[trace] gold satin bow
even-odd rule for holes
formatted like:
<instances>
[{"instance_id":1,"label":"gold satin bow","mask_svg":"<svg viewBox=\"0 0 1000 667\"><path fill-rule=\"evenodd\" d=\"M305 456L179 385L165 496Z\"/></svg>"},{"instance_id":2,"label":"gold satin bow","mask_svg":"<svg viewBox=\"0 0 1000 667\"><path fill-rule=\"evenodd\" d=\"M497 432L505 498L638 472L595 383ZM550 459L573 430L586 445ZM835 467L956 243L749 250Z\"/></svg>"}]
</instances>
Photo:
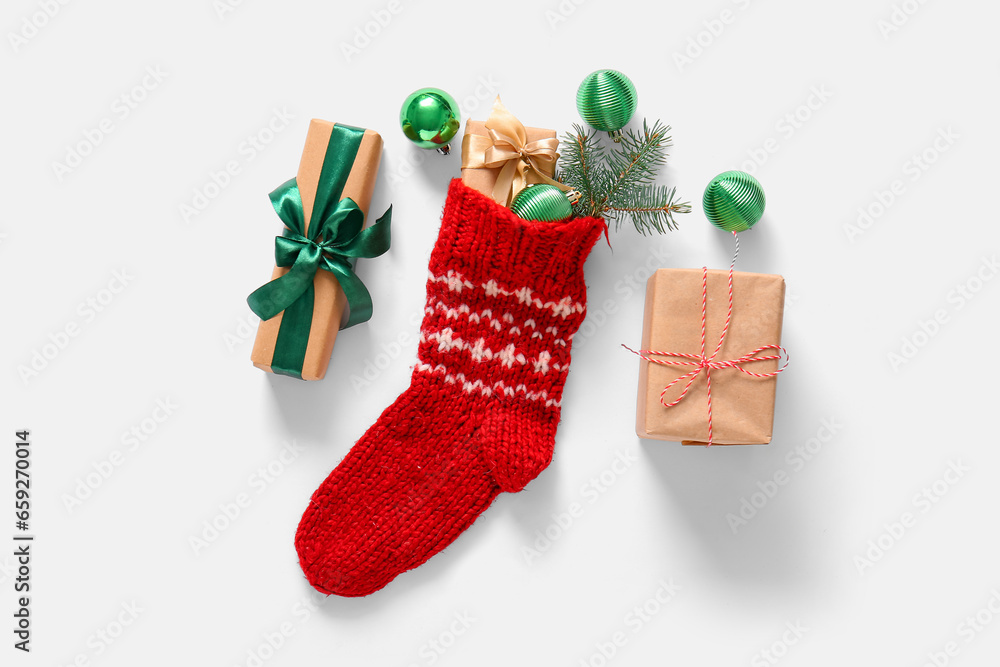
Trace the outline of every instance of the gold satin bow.
<instances>
[{"instance_id":1,"label":"gold satin bow","mask_svg":"<svg viewBox=\"0 0 1000 667\"><path fill-rule=\"evenodd\" d=\"M567 192L570 188L546 175L554 173L555 163L559 155L557 151L558 139L554 137L528 142L525 127L501 102L499 95L495 101L490 115L485 124L489 136L476 135L466 132L463 140L462 157L462 168L501 168L493 189L492 199L507 207L515 195L530 184L547 183Z\"/></svg>"}]
</instances>

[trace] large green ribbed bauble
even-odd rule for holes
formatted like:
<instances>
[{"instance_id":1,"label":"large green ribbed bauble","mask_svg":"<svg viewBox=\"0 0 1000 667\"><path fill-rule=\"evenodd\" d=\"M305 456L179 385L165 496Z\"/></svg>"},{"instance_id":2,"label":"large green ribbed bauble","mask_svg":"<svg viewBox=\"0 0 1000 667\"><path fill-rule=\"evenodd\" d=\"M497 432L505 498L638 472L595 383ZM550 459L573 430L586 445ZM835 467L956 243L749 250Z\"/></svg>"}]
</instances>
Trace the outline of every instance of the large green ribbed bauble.
<instances>
[{"instance_id":1,"label":"large green ribbed bauble","mask_svg":"<svg viewBox=\"0 0 1000 667\"><path fill-rule=\"evenodd\" d=\"M549 221L558 221L569 217L572 213L571 197L574 191L568 193L554 186L546 184L534 184L526 187L516 194L510 205L510 210L520 217L526 220Z\"/></svg>"},{"instance_id":2,"label":"large green ribbed bauble","mask_svg":"<svg viewBox=\"0 0 1000 667\"><path fill-rule=\"evenodd\" d=\"M420 148L436 149L446 154L450 151L448 144L460 128L460 116L459 107L454 98L445 91L435 88L421 88L408 96L401 107L399 121L404 134Z\"/></svg>"},{"instance_id":3,"label":"large green ribbed bauble","mask_svg":"<svg viewBox=\"0 0 1000 667\"><path fill-rule=\"evenodd\" d=\"M585 122L595 129L611 133L613 138L617 141L621 130L631 119L637 107L637 95L634 85L628 77L616 70L605 69L596 71L587 76L578 88L576 102L578 111Z\"/></svg>"},{"instance_id":4,"label":"large green ribbed bauble","mask_svg":"<svg viewBox=\"0 0 1000 667\"><path fill-rule=\"evenodd\" d=\"M706 217L713 225L727 231L738 232L748 230L761 219L765 208L765 196L761 185L751 174L741 171L727 171L713 178L706 188L703 197L703 206Z\"/></svg>"}]
</instances>

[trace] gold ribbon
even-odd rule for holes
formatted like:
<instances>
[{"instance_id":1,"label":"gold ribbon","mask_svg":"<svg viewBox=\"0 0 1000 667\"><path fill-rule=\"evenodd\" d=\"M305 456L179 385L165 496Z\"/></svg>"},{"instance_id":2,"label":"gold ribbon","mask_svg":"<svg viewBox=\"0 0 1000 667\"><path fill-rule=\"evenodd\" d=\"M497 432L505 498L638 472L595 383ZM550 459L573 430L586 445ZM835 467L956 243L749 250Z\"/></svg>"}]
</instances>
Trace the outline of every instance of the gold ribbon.
<instances>
[{"instance_id":1,"label":"gold ribbon","mask_svg":"<svg viewBox=\"0 0 1000 667\"><path fill-rule=\"evenodd\" d=\"M549 175L554 173L555 163L559 155L557 151L558 139L553 137L528 142L525 126L501 103L499 95L495 101L490 115L485 124L489 136L466 133L463 140L462 155L462 168L501 168L492 192L492 199L507 207L515 195L530 184L543 183L555 186L564 191L569 191L569 187L552 179Z\"/></svg>"}]
</instances>

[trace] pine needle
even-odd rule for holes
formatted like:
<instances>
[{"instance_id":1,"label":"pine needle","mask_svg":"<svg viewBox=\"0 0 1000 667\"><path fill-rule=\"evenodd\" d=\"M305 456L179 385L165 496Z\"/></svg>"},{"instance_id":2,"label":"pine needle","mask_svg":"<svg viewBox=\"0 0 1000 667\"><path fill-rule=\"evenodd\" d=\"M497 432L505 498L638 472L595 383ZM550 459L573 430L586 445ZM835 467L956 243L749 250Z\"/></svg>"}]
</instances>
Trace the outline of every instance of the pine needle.
<instances>
[{"instance_id":1,"label":"pine needle","mask_svg":"<svg viewBox=\"0 0 1000 667\"><path fill-rule=\"evenodd\" d=\"M618 150L608 150L598 138L597 132L574 124L574 133L564 135L562 142L564 150L559 180L582 193L576 208L577 214L604 218L615 223L618 230L625 218L630 218L636 229L643 235L654 232L661 233L678 228L674 215L691 212L690 203L677 203L675 188L655 184L658 169L666 163L666 148L671 145L670 128L658 120L651 129L644 119L642 132L626 131L622 137Z\"/></svg>"}]
</instances>

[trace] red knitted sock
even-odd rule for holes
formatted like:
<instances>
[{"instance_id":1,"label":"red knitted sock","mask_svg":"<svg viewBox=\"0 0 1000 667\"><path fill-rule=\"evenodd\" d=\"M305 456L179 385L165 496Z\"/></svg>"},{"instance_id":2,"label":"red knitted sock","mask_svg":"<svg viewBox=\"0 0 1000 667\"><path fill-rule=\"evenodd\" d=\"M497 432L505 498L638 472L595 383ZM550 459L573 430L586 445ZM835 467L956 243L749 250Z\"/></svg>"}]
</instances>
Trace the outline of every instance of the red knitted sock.
<instances>
[{"instance_id":1,"label":"red knitted sock","mask_svg":"<svg viewBox=\"0 0 1000 667\"><path fill-rule=\"evenodd\" d=\"M584 319L586 295L582 266L604 226L598 219L580 218L565 222L527 222L455 179L450 186L439 236L430 260L425 313L411 386L388 407L313 495L299 525L295 541L301 566L310 583L321 592L358 597L378 590L402 572L418 566L452 542L489 506L500 491L518 492L550 463L560 411L560 400L570 360L571 338Z\"/></svg>"}]
</instances>

